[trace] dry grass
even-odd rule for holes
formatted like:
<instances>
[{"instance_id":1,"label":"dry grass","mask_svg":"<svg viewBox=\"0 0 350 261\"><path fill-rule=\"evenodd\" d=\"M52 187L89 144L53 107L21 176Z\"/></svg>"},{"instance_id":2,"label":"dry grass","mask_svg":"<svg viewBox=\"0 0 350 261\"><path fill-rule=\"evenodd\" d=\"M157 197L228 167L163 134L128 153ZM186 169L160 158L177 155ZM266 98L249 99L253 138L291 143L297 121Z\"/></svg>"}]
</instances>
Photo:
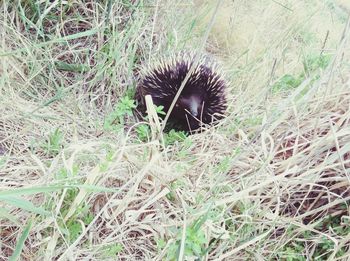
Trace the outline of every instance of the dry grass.
<instances>
[{"instance_id":1,"label":"dry grass","mask_svg":"<svg viewBox=\"0 0 350 261\"><path fill-rule=\"evenodd\" d=\"M163 134L166 143L150 134L131 114L131 99L140 68L155 56L170 54L178 50L193 50L200 46L212 13L213 2L194 1L86 1L1 1L0 6L0 253L0 260L59 260L193 260L197 257L206 260L342 260L349 258L350 146L350 29L344 1L304 1L223 1L205 48L220 60L230 81L230 104L227 116L218 126L201 133L185 137L180 133Z\"/></svg>"}]
</instances>

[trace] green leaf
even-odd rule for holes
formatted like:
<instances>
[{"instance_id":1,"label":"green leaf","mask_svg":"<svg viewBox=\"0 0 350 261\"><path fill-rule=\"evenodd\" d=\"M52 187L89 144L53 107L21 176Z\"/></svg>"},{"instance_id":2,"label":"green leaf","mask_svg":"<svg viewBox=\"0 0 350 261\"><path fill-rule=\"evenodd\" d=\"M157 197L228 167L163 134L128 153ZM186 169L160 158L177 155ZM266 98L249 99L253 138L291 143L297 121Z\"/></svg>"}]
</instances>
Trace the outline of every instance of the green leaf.
<instances>
[{"instance_id":1,"label":"green leaf","mask_svg":"<svg viewBox=\"0 0 350 261\"><path fill-rule=\"evenodd\" d=\"M22 251L25 241L27 238L31 229L32 225L32 220L29 220L28 224L27 224L22 233L17 243L14 251L12 255L9 259L9 261L14 261L19 260L20 255Z\"/></svg>"},{"instance_id":2,"label":"green leaf","mask_svg":"<svg viewBox=\"0 0 350 261\"><path fill-rule=\"evenodd\" d=\"M0 200L6 203L19 208L35 213L41 215L50 215L50 212L47 211L40 207L36 207L33 203L29 201L19 197L12 197L6 196L8 197L1 197L0 195Z\"/></svg>"},{"instance_id":3,"label":"green leaf","mask_svg":"<svg viewBox=\"0 0 350 261\"><path fill-rule=\"evenodd\" d=\"M155 111L156 109L157 114L162 115L166 115L166 113L164 111L164 106L160 105L161 106L155 106Z\"/></svg>"},{"instance_id":4,"label":"green leaf","mask_svg":"<svg viewBox=\"0 0 350 261\"><path fill-rule=\"evenodd\" d=\"M82 73L87 72L91 69L90 68L88 65L82 64L74 64L58 61L57 60L54 64L58 70L68 71Z\"/></svg>"}]
</instances>

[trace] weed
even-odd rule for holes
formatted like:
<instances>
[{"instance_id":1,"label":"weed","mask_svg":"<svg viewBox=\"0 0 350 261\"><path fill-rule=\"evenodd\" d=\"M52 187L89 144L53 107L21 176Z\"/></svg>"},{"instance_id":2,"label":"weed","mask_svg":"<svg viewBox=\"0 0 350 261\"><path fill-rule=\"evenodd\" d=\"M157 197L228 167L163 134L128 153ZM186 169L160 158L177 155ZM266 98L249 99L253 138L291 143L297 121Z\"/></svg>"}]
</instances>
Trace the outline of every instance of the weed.
<instances>
[{"instance_id":1,"label":"weed","mask_svg":"<svg viewBox=\"0 0 350 261\"><path fill-rule=\"evenodd\" d=\"M331 56L329 55L320 55L310 54L305 57L303 62L304 70L304 71L306 75L310 75L311 73L316 71L316 70L320 69L324 70L328 65L331 59Z\"/></svg>"},{"instance_id":2,"label":"weed","mask_svg":"<svg viewBox=\"0 0 350 261\"><path fill-rule=\"evenodd\" d=\"M71 219L67 221L65 225L65 228L61 228L61 231L67 236L68 242L73 242L78 238L82 231L82 224L78 221Z\"/></svg>"},{"instance_id":3,"label":"weed","mask_svg":"<svg viewBox=\"0 0 350 261\"><path fill-rule=\"evenodd\" d=\"M287 243L281 250L278 254L278 258L286 258L286 260L308 260L304 253L306 245L312 245L314 250L312 256L312 260L327 260L333 252L335 248L335 242L328 237L324 236L319 237L319 235L314 232L308 230L304 230L298 238ZM347 236L350 232L349 226L340 224L340 218L336 218L330 216L325 218L315 226L315 229L322 230L326 228L336 233L336 236L341 237ZM287 233L291 239L292 238L295 237L295 234L300 234L300 230L295 226L291 226L287 229ZM339 258L346 254L347 247L342 247L335 253L335 257Z\"/></svg>"},{"instance_id":4,"label":"weed","mask_svg":"<svg viewBox=\"0 0 350 261\"><path fill-rule=\"evenodd\" d=\"M304 77L302 76L295 77L289 74L287 74L283 76L272 86L272 92L275 93L288 90L293 89L297 87L301 84L304 79Z\"/></svg>"},{"instance_id":5,"label":"weed","mask_svg":"<svg viewBox=\"0 0 350 261\"><path fill-rule=\"evenodd\" d=\"M206 219L199 218L191 227L187 227L186 231L185 246L184 253L186 257L191 257L202 258L205 253L206 247L209 242L204 231L201 228ZM167 260L176 260L179 254L179 250L181 243L182 234L182 230L180 228L177 233L177 241L171 244L167 252Z\"/></svg>"},{"instance_id":6,"label":"weed","mask_svg":"<svg viewBox=\"0 0 350 261\"><path fill-rule=\"evenodd\" d=\"M296 88L308 77L313 73L320 69L323 70L327 67L331 59L331 55L312 55L310 54L304 57L303 64L304 71L297 76L294 76L290 74L285 74L272 85L271 89L273 93L277 93L286 91L291 90ZM319 78L321 74L317 73L314 77L313 82Z\"/></svg>"},{"instance_id":7,"label":"weed","mask_svg":"<svg viewBox=\"0 0 350 261\"><path fill-rule=\"evenodd\" d=\"M165 142L166 146L172 145L176 143L177 142L181 142L185 141L187 136L185 132L183 131L177 131L173 129L172 129L167 133L165 134L164 139L165 137Z\"/></svg>"},{"instance_id":8,"label":"weed","mask_svg":"<svg viewBox=\"0 0 350 261\"><path fill-rule=\"evenodd\" d=\"M75 164L74 164L71 171L65 168L60 169L56 175L56 179L59 180L63 180L63 181L67 179L71 179L78 176L77 175L79 170L79 166Z\"/></svg>"},{"instance_id":9,"label":"weed","mask_svg":"<svg viewBox=\"0 0 350 261\"><path fill-rule=\"evenodd\" d=\"M108 170L108 166L109 166L111 162L113 162L114 151L107 145L106 146L107 153L104 161L103 161L99 164L100 170L100 172L104 172Z\"/></svg>"},{"instance_id":10,"label":"weed","mask_svg":"<svg viewBox=\"0 0 350 261\"><path fill-rule=\"evenodd\" d=\"M120 100L115 107L115 108L112 113L109 114L106 118L104 124L104 130L109 131L118 131L122 129L125 122L125 117L128 116L132 116L133 110L134 109L136 108L135 101L127 96L123 96Z\"/></svg>"},{"instance_id":11,"label":"weed","mask_svg":"<svg viewBox=\"0 0 350 261\"><path fill-rule=\"evenodd\" d=\"M102 250L102 256L105 258L115 257L116 255L122 251L124 250L123 245L119 244L120 243L115 243L115 244L104 246Z\"/></svg>"},{"instance_id":12,"label":"weed","mask_svg":"<svg viewBox=\"0 0 350 261\"><path fill-rule=\"evenodd\" d=\"M158 115L166 115L166 113L164 111L164 106L160 105L159 106L155 106L155 109Z\"/></svg>"},{"instance_id":13,"label":"weed","mask_svg":"<svg viewBox=\"0 0 350 261\"><path fill-rule=\"evenodd\" d=\"M63 147L63 140L64 136L62 132L59 128L56 128L56 130L50 134L49 135L45 144L42 145L43 149L45 150L48 155L53 156L57 155Z\"/></svg>"},{"instance_id":14,"label":"weed","mask_svg":"<svg viewBox=\"0 0 350 261\"><path fill-rule=\"evenodd\" d=\"M149 125L145 124L141 124L136 127L136 132L138 137L141 141L145 141L149 140L150 136L150 129Z\"/></svg>"},{"instance_id":15,"label":"weed","mask_svg":"<svg viewBox=\"0 0 350 261\"><path fill-rule=\"evenodd\" d=\"M179 158L186 158L190 153L190 149L193 144L193 142L190 136L189 136L185 138L181 144L182 146L177 155L178 155Z\"/></svg>"}]
</instances>

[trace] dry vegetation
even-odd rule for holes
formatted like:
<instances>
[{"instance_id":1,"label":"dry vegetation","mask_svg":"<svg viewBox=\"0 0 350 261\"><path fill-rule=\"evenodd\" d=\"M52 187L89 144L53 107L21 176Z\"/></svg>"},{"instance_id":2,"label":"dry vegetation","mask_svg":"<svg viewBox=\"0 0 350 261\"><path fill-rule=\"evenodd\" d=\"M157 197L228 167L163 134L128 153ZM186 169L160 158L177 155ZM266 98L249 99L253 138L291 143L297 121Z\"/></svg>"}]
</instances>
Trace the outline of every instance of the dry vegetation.
<instances>
[{"instance_id":1,"label":"dry vegetation","mask_svg":"<svg viewBox=\"0 0 350 261\"><path fill-rule=\"evenodd\" d=\"M344 260L350 257L350 42L349 7L346 1L317 0L303 1L282 0L236 1L223 1L215 13L216 1L119 0L113 1L66 1L2 0L0 7L0 260L88 260L240 260ZM198 50L201 45L221 62L229 82L229 109L226 118L219 125L204 132L186 137L182 132L173 132L163 134L150 133L147 122L137 122L133 115L133 94L141 66L159 55L168 55L181 50ZM205 36L213 14L217 15L207 40Z\"/></svg>"}]
</instances>

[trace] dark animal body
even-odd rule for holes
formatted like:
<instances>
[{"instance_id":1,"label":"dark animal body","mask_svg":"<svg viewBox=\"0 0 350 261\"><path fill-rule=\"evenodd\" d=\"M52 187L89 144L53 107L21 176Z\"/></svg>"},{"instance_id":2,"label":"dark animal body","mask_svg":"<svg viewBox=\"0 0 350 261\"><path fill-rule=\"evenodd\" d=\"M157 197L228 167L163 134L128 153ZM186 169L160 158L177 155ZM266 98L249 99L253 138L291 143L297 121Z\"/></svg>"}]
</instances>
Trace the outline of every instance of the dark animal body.
<instances>
[{"instance_id":1,"label":"dark animal body","mask_svg":"<svg viewBox=\"0 0 350 261\"><path fill-rule=\"evenodd\" d=\"M214 124L223 117L227 107L226 90L226 83L214 64L201 59L202 63L197 64L185 85L171 113L168 121L173 129L180 130L191 131L196 130L204 124ZM189 72L194 61L194 56L190 55L182 55L168 60L161 60L153 67L147 70L142 76L137 88L135 97L138 103L137 110L144 116L146 112L145 95L151 95L153 102L157 106L164 106L163 111L167 113L172 102L186 76Z\"/></svg>"}]
</instances>

